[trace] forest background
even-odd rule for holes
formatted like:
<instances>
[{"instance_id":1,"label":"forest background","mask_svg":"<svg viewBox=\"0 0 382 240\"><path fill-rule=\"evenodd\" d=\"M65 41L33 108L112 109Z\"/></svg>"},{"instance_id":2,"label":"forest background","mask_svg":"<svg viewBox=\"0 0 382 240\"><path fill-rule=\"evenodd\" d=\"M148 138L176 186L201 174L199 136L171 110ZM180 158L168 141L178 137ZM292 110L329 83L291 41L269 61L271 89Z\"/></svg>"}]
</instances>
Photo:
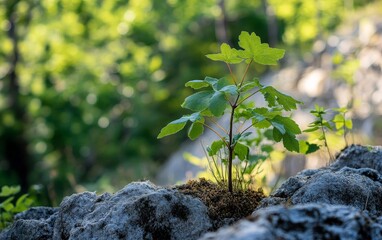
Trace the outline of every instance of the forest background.
<instances>
[{"instance_id":1,"label":"forest background","mask_svg":"<svg viewBox=\"0 0 382 240\"><path fill-rule=\"evenodd\" d=\"M218 51L219 42L235 43L240 31L256 32L265 43L287 49L287 58L302 58L308 54L314 41L328 35L348 16L356 10L374 2L370 0L204 0L118 0L112 1L88 0L0 0L0 185L20 185L23 191L38 195L39 204L57 205L65 195L86 190L101 192L106 191L113 192L131 181L145 178L152 179L165 161L186 139L186 133L159 140L155 137L165 124L183 114L178 107L191 90L183 87L185 82L205 76L220 76L225 66L208 62L204 55ZM258 76L270 69L254 66Z\"/></svg>"}]
</instances>

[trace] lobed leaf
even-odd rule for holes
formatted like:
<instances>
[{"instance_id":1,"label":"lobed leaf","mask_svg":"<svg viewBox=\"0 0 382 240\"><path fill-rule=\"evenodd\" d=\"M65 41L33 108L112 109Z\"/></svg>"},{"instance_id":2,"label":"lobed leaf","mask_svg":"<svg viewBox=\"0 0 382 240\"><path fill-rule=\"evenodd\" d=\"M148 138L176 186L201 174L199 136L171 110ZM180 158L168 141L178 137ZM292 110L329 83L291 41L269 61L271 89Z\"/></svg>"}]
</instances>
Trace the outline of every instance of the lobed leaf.
<instances>
[{"instance_id":1,"label":"lobed leaf","mask_svg":"<svg viewBox=\"0 0 382 240\"><path fill-rule=\"evenodd\" d=\"M296 122L294 122L291 118L287 117L284 117L280 115L276 115L272 120L272 122L276 122L280 124L282 124L286 131L292 134L300 134L301 132L300 128L299 127Z\"/></svg>"},{"instance_id":2,"label":"lobed leaf","mask_svg":"<svg viewBox=\"0 0 382 240\"><path fill-rule=\"evenodd\" d=\"M1 188L0 197L5 197L16 194L20 191L20 186L4 186Z\"/></svg>"},{"instance_id":3,"label":"lobed leaf","mask_svg":"<svg viewBox=\"0 0 382 240\"><path fill-rule=\"evenodd\" d=\"M282 106L284 110L289 111L293 109L297 109L297 104L303 103L289 96L278 91L273 87L272 86L268 86L266 87L261 89L260 91L264 96L265 100L268 102L268 106L273 107L278 105L278 104Z\"/></svg>"},{"instance_id":4,"label":"lobed leaf","mask_svg":"<svg viewBox=\"0 0 382 240\"><path fill-rule=\"evenodd\" d=\"M239 37L239 46L245 50L238 50L238 56L244 59L249 59L261 64L266 65L276 65L278 60L284 57L285 51L286 50L274 48L269 47L269 45L265 43L262 44L260 38L254 33L249 34L248 32L242 31Z\"/></svg>"},{"instance_id":5,"label":"lobed leaf","mask_svg":"<svg viewBox=\"0 0 382 240\"><path fill-rule=\"evenodd\" d=\"M297 140L295 135L292 135L287 133L283 135L283 144L286 149L292 152L294 152L293 151L298 153L299 151L299 147L300 145L298 140Z\"/></svg>"},{"instance_id":6,"label":"lobed leaf","mask_svg":"<svg viewBox=\"0 0 382 240\"><path fill-rule=\"evenodd\" d=\"M209 150L211 150L207 153L209 153L209 156L213 156L217 154L217 152L225 146L224 142L221 140L218 140L214 141L211 145Z\"/></svg>"},{"instance_id":7,"label":"lobed leaf","mask_svg":"<svg viewBox=\"0 0 382 240\"><path fill-rule=\"evenodd\" d=\"M238 51L235 49L230 47L228 44L224 43L222 45L221 43L220 50L222 52L215 54L207 54L206 57L214 61L222 61L229 64L236 64L242 62L243 60L242 58L238 57Z\"/></svg>"},{"instance_id":8,"label":"lobed leaf","mask_svg":"<svg viewBox=\"0 0 382 240\"><path fill-rule=\"evenodd\" d=\"M299 142L299 152L303 154L309 154L315 152L321 148L316 144L312 144L306 141L302 140L300 141Z\"/></svg>"},{"instance_id":9,"label":"lobed leaf","mask_svg":"<svg viewBox=\"0 0 382 240\"><path fill-rule=\"evenodd\" d=\"M248 158L249 151L249 147L239 142L237 142L235 146L234 151L235 155L239 157L238 158L241 160L244 160Z\"/></svg>"}]
</instances>

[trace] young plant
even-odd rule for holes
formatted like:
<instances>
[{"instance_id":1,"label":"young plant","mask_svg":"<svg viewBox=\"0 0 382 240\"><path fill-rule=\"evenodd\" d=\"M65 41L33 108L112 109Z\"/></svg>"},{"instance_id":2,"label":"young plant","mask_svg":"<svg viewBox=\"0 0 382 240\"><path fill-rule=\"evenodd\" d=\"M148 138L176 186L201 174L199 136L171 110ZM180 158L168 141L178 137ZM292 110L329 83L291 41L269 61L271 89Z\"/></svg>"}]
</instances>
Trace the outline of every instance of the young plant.
<instances>
[{"instance_id":1,"label":"young plant","mask_svg":"<svg viewBox=\"0 0 382 240\"><path fill-rule=\"evenodd\" d=\"M21 196L15 201L15 197L19 192L21 187L17 186L3 186L0 193L0 198L6 198L0 202L0 230L5 228L10 224L13 222L14 215L18 213L26 210L31 207L33 201L32 199L28 197L28 194L24 194Z\"/></svg>"},{"instance_id":2,"label":"young plant","mask_svg":"<svg viewBox=\"0 0 382 240\"><path fill-rule=\"evenodd\" d=\"M348 111L349 110L345 107L341 107L343 108L334 108L333 111L337 113L332 120L336 129L336 134L342 136L343 136L346 146L346 147L349 146L347 139L347 133L351 130L352 130L353 125L352 120L347 118L346 114Z\"/></svg>"},{"instance_id":3,"label":"young plant","mask_svg":"<svg viewBox=\"0 0 382 240\"><path fill-rule=\"evenodd\" d=\"M285 113L295 109L300 102L293 98L280 92L272 86L263 86L257 78L248 78L247 73L253 62L264 65L276 65L278 60L284 56L284 50L270 47L266 44L261 42L260 38L254 33L243 32L240 34L238 44L242 49L231 48L228 44L224 43L220 46L221 53L205 55L211 60L224 62L228 69L230 77L217 78L207 77L203 80L191 80L184 85L198 91L187 97L181 106L194 112L171 122L162 129L158 136L160 138L176 133L184 128L187 122L191 122L188 132L188 137L192 140L196 139L203 133L204 128L208 128L217 135L219 139L211 143L207 155L218 157L226 165L228 190L233 192L233 160L237 158L241 162L251 162L250 148L252 143L245 140L251 133L250 128L265 130L269 128L272 132L271 139L277 142L282 142L287 150L299 152L299 143L295 136L301 133L299 126ZM266 107L257 106L253 101L249 104L251 97L256 94L262 94L267 103ZM231 65L243 63L247 64L240 78L232 72ZM221 117L227 113L229 119L228 126L222 126L214 119Z\"/></svg>"},{"instance_id":4,"label":"young plant","mask_svg":"<svg viewBox=\"0 0 382 240\"><path fill-rule=\"evenodd\" d=\"M334 160L333 156L330 150L327 138L327 132L330 131L334 132L336 135L343 136L346 146L348 146L347 138L347 134L352 128L352 120L347 118L346 115L348 109L344 107L342 108L335 108L327 110L320 106L316 105L314 110L310 111L316 118L313 122L309 124L309 128L303 131L304 132L312 133L313 132L319 132L319 137L316 139L323 142L323 144L327 150L330 160ZM331 110L336 113L333 117L326 120L324 116ZM307 142L306 143L312 147L313 152L319 149L319 146L315 144L311 144ZM301 151L301 144L300 149Z\"/></svg>"}]
</instances>

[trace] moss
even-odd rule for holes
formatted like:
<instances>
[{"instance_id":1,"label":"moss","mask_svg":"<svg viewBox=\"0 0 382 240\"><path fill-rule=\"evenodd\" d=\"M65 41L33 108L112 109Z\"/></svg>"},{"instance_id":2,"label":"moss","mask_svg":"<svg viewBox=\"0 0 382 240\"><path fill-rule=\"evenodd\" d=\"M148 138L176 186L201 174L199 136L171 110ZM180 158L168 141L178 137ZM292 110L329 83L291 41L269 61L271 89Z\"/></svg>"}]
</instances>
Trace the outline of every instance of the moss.
<instances>
[{"instance_id":1,"label":"moss","mask_svg":"<svg viewBox=\"0 0 382 240\"><path fill-rule=\"evenodd\" d=\"M253 212L265 196L261 190L257 191L250 190L229 192L227 188L206 180L202 178L198 180L192 180L183 185L176 186L175 188L183 194L190 195L198 198L208 207L208 213L214 224L214 229L216 229L227 223L231 223L248 216Z\"/></svg>"}]
</instances>

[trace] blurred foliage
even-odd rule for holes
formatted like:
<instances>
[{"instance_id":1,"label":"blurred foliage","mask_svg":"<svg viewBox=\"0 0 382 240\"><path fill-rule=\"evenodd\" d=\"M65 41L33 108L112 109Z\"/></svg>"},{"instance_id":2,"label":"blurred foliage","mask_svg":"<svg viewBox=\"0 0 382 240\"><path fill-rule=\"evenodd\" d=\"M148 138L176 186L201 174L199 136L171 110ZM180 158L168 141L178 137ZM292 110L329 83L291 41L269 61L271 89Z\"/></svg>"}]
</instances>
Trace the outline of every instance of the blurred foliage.
<instances>
[{"instance_id":1,"label":"blurred foliage","mask_svg":"<svg viewBox=\"0 0 382 240\"><path fill-rule=\"evenodd\" d=\"M13 222L15 214L19 213L26 210L31 207L34 201L28 194L24 194L17 198L16 199L16 195L20 192L20 186L2 186L0 193L0 230L5 228Z\"/></svg>"},{"instance_id":2,"label":"blurred foliage","mask_svg":"<svg viewBox=\"0 0 382 240\"><path fill-rule=\"evenodd\" d=\"M182 88L187 80L207 75L214 76L221 72L221 65L207 66L203 53L217 51L217 22L225 15L228 41L243 30L255 32L266 42L270 42L267 30L277 26L279 41L284 39L286 44L311 40L319 33L304 30L320 24L322 32L334 28L342 14L333 8L344 8L345 0L322 1L268 0L246 1L242 0L226 1L225 8L221 6L222 0L168 0L164 1L144 0L115 1L55 0L0 0L0 112L0 186L20 183L20 178L26 177L28 184L42 184L48 197L43 203L56 205L64 195L85 189L102 191L120 187L134 179L153 176L159 164L163 162L171 152L175 151L186 136L180 135L159 141L155 138L163 124L181 114L177 107L191 90ZM317 2L321 2L323 16L319 18L310 9ZM27 159L17 159L19 150L16 146L22 146L26 145ZM269 11L263 9L273 9L277 20L271 26ZM355 7L361 1L354 0ZM284 9L290 9L289 16ZM300 32L310 35L305 37Z\"/></svg>"}]
</instances>

